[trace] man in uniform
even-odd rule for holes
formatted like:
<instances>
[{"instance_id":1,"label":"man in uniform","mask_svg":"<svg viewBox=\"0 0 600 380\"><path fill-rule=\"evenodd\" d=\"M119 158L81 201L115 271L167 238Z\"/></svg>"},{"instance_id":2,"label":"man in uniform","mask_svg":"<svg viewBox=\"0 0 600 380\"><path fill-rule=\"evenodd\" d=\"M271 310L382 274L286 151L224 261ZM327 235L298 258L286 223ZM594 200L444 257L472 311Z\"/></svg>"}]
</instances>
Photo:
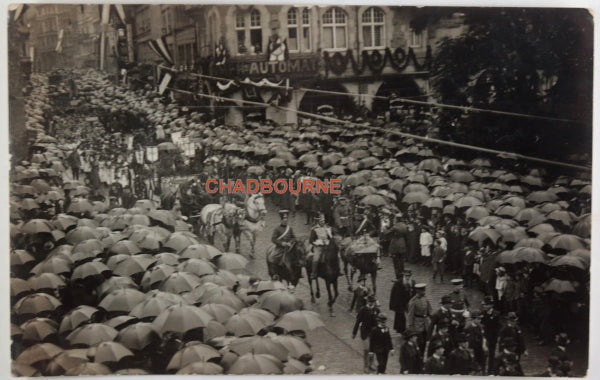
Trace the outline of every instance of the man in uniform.
<instances>
[{"instance_id":1,"label":"man in uniform","mask_svg":"<svg viewBox=\"0 0 600 380\"><path fill-rule=\"evenodd\" d=\"M430 302L425 298L426 283L419 283L414 286L416 294L409 302L408 307L407 328L417 332L420 352L424 352L430 320L431 312L431 307Z\"/></svg>"},{"instance_id":2,"label":"man in uniform","mask_svg":"<svg viewBox=\"0 0 600 380\"><path fill-rule=\"evenodd\" d=\"M341 235L345 237L349 235L351 231L351 208L346 197L340 197L337 203L334 208L333 215L336 227Z\"/></svg>"},{"instance_id":3,"label":"man in uniform","mask_svg":"<svg viewBox=\"0 0 600 380\"><path fill-rule=\"evenodd\" d=\"M464 290L463 279L461 278L456 278L451 280L451 283L454 287L453 291L448 294L450 298L452 303L456 303L461 302L469 309L470 304Z\"/></svg>"},{"instance_id":4,"label":"man in uniform","mask_svg":"<svg viewBox=\"0 0 600 380\"><path fill-rule=\"evenodd\" d=\"M476 374L479 370L475 361L472 353L468 346L468 342L466 337L464 334L460 334L457 342L459 346L448 355L447 363L448 367L448 374L455 375L455 374L464 375L471 375Z\"/></svg>"},{"instance_id":5,"label":"man in uniform","mask_svg":"<svg viewBox=\"0 0 600 380\"><path fill-rule=\"evenodd\" d=\"M423 374L443 375L447 374L446 361L444 355L445 349L443 343L440 341L435 341L430 348L433 353L428 358L425 362Z\"/></svg>"},{"instance_id":6,"label":"man in uniform","mask_svg":"<svg viewBox=\"0 0 600 380\"><path fill-rule=\"evenodd\" d=\"M289 249L292 245L295 239L295 235L293 230L288 224L289 210L279 210L280 220L280 225L274 229L271 240L275 247L274 256L278 258L276 263L278 264L283 256Z\"/></svg>"},{"instance_id":7,"label":"man in uniform","mask_svg":"<svg viewBox=\"0 0 600 380\"><path fill-rule=\"evenodd\" d=\"M494 357L500 326L500 313L494 308L492 296L485 296L482 305L483 311L482 324L484 328L484 335L487 343L488 353L488 375L492 375L495 368Z\"/></svg>"},{"instance_id":8,"label":"man in uniform","mask_svg":"<svg viewBox=\"0 0 600 380\"><path fill-rule=\"evenodd\" d=\"M469 347L473 350L474 358L481 369L485 368L485 364L486 360L485 351L487 348L485 344L484 331L481 322L483 315L479 310L475 310L470 313L470 320L466 324L463 330L469 343Z\"/></svg>"},{"instance_id":9,"label":"man in uniform","mask_svg":"<svg viewBox=\"0 0 600 380\"><path fill-rule=\"evenodd\" d=\"M406 313L408 309L408 304L410 300L414 295L414 280L411 280L412 271L404 271L402 278L395 281L391 291L389 309L395 312L394 326L394 330L399 333L403 333L406 329Z\"/></svg>"},{"instance_id":10,"label":"man in uniform","mask_svg":"<svg viewBox=\"0 0 600 380\"><path fill-rule=\"evenodd\" d=\"M388 328L385 323L387 321L387 317L383 314L379 314L376 319L377 325L371 329L369 337L369 354L372 354L376 356L378 365L377 368L377 374L385 374L389 353L394 351L390 333Z\"/></svg>"},{"instance_id":11,"label":"man in uniform","mask_svg":"<svg viewBox=\"0 0 600 380\"><path fill-rule=\"evenodd\" d=\"M360 326L360 335L363 345L363 352L364 368L365 374L369 372L373 360L369 354L370 345L369 338L370 331L377 325L377 317L380 313L380 311L376 306L376 299L373 295L367 297L367 305L362 308L358 313L356 319L353 329L352 336L353 340L355 338Z\"/></svg>"},{"instance_id":12,"label":"man in uniform","mask_svg":"<svg viewBox=\"0 0 600 380\"><path fill-rule=\"evenodd\" d=\"M506 325L499 330L498 338L499 340L499 350L503 350L508 344L505 342L510 341L514 341L516 344L516 350L514 351L520 361L521 355L527 355L522 331L518 325L518 318L515 312L509 312L507 316L507 320Z\"/></svg>"},{"instance_id":13,"label":"man in uniform","mask_svg":"<svg viewBox=\"0 0 600 380\"><path fill-rule=\"evenodd\" d=\"M448 332L449 328L449 324L445 321L441 321L438 325L437 331L432 337L427 349L427 357L431 356L434 352L436 347L440 342L442 344L446 352L450 353L454 350L455 344L451 336Z\"/></svg>"},{"instance_id":14,"label":"man in uniform","mask_svg":"<svg viewBox=\"0 0 600 380\"><path fill-rule=\"evenodd\" d=\"M444 295L441 299L441 304L440 308L432 315L431 320L430 327L428 333L428 340L431 340L432 335L435 333L438 324L443 323L450 324L453 318L450 309L452 303L450 297Z\"/></svg>"},{"instance_id":15,"label":"man in uniform","mask_svg":"<svg viewBox=\"0 0 600 380\"><path fill-rule=\"evenodd\" d=\"M311 279L317 279L317 271L322 252L328 245L333 236L331 228L325 224L325 217L321 212L317 218L317 225L311 229L309 242L312 247L312 254L313 252L312 262Z\"/></svg>"},{"instance_id":16,"label":"man in uniform","mask_svg":"<svg viewBox=\"0 0 600 380\"><path fill-rule=\"evenodd\" d=\"M405 340L400 349L399 357L401 374L417 374L421 373L423 361L422 354L418 342L418 337L421 332L410 329L407 329L403 335L404 335Z\"/></svg>"}]
</instances>

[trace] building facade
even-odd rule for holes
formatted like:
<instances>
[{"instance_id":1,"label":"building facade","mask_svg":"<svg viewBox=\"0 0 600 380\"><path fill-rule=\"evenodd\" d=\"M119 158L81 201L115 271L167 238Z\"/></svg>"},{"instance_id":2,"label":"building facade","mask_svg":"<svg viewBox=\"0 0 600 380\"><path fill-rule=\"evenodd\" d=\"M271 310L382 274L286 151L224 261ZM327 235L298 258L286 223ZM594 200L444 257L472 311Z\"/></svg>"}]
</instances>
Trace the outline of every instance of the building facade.
<instances>
[{"instance_id":1,"label":"building facade","mask_svg":"<svg viewBox=\"0 0 600 380\"><path fill-rule=\"evenodd\" d=\"M266 102L276 102L281 108L267 106L263 110L265 117L281 123L293 123L297 121L296 109L314 113L321 104L331 104L338 112L337 116L358 108L376 111L386 108L385 101L374 96L388 96L393 93L399 96L425 100L429 95L429 64L435 52L436 45L442 38L455 36L463 32L462 14L450 11L425 13L422 9L413 7L367 6L323 6L247 5L150 5L136 6L136 51L139 62L170 65L181 72L191 72L205 74L222 79L218 85L212 83L208 92L230 98ZM162 39L173 61L167 63L147 45L148 39ZM245 115L256 109L239 104L228 111L227 122L237 123L244 119ZM272 87L255 85L266 80L284 86L294 87L295 91L274 91ZM249 86L227 86L230 80L250 82ZM307 90L328 91L322 93Z\"/></svg>"}]
</instances>

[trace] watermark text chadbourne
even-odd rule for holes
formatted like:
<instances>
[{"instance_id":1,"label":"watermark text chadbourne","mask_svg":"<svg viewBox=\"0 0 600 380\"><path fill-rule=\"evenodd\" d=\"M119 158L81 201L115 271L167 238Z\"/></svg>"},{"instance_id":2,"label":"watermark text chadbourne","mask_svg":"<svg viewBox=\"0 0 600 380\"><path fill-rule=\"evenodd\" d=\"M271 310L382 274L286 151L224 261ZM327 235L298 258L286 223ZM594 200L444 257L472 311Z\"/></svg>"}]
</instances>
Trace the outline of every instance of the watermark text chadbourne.
<instances>
[{"instance_id":1,"label":"watermark text chadbourne","mask_svg":"<svg viewBox=\"0 0 600 380\"><path fill-rule=\"evenodd\" d=\"M293 194L306 193L317 193L340 194L342 185L340 179L323 180L315 179L305 179L301 180L285 179L278 179L274 180L266 179L240 179L234 180L212 179L208 179L205 184L205 188L208 193L262 193L268 194L274 192L280 194L288 192Z\"/></svg>"}]
</instances>

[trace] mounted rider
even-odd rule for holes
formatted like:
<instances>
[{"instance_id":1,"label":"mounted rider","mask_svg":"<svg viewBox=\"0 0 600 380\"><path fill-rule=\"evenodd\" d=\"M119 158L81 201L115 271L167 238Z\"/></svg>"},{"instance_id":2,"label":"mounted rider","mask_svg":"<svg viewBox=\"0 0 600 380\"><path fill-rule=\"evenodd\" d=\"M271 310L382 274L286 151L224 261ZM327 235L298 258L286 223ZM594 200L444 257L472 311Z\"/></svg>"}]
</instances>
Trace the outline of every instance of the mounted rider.
<instances>
[{"instance_id":1,"label":"mounted rider","mask_svg":"<svg viewBox=\"0 0 600 380\"><path fill-rule=\"evenodd\" d=\"M280 219L280 225L275 228L273 232L271 240L275 246L275 251L273 254L277 259L277 265L280 262L282 257L287 253L289 249L293 244L295 240L295 235L293 229L288 225L289 210L285 210L281 209L283 210L279 210Z\"/></svg>"},{"instance_id":2,"label":"mounted rider","mask_svg":"<svg viewBox=\"0 0 600 380\"><path fill-rule=\"evenodd\" d=\"M332 228L325 223L325 217L323 213L319 213L317 217L317 225L312 228L310 235L309 242L312 248L312 264L311 279L317 279L317 272L318 264L320 260L323 249L328 246L333 236Z\"/></svg>"}]
</instances>

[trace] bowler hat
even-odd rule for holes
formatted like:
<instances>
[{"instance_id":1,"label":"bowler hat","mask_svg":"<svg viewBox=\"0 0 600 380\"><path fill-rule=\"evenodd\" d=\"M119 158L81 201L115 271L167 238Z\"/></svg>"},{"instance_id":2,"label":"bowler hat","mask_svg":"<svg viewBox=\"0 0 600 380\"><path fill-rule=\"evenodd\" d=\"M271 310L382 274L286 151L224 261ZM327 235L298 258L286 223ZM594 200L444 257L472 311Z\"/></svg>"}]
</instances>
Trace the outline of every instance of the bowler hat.
<instances>
[{"instance_id":1,"label":"bowler hat","mask_svg":"<svg viewBox=\"0 0 600 380\"><path fill-rule=\"evenodd\" d=\"M417 335L421 333L420 332L413 329L407 329L403 334L404 338L408 340L409 339L412 337Z\"/></svg>"},{"instance_id":2,"label":"bowler hat","mask_svg":"<svg viewBox=\"0 0 600 380\"><path fill-rule=\"evenodd\" d=\"M387 317L383 314L381 313L377 315L377 321L383 322L387 321Z\"/></svg>"},{"instance_id":3,"label":"bowler hat","mask_svg":"<svg viewBox=\"0 0 600 380\"><path fill-rule=\"evenodd\" d=\"M444 347L443 342L440 340L436 339L430 343L430 349L433 351L437 350L439 348Z\"/></svg>"},{"instance_id":4,"label":"bowler hat","mask_svg":"<svg viewBox=\"0 0 600 380\"><path fill-rule=\"evenodd\" d=\"M367 298L367 302L369 303L373 303L377 301L376 300L375 296L371 295L370 294Z\"/></svg>"},{"instance_id":5,"label":"bowler hat","mask_svg":"<svg viewBox=\"0 0 600 380\"><path fill-rule=\"evenodd\" d=\"M461 285L463 284L463 280L459 278L455 279L452 279L451 282L452 285Z\"/></svg>"},{"instance_id":6,"label":"bowler hat","mask_svg":"<svg viewBox=\"0 0 600 380\"><path fill-rule=\"evenodd\" d=\"M279 214L280 218L282 218L289 215L289 210L281 209L283 210L279 210Z\"/></svg>"}]
</instances>

